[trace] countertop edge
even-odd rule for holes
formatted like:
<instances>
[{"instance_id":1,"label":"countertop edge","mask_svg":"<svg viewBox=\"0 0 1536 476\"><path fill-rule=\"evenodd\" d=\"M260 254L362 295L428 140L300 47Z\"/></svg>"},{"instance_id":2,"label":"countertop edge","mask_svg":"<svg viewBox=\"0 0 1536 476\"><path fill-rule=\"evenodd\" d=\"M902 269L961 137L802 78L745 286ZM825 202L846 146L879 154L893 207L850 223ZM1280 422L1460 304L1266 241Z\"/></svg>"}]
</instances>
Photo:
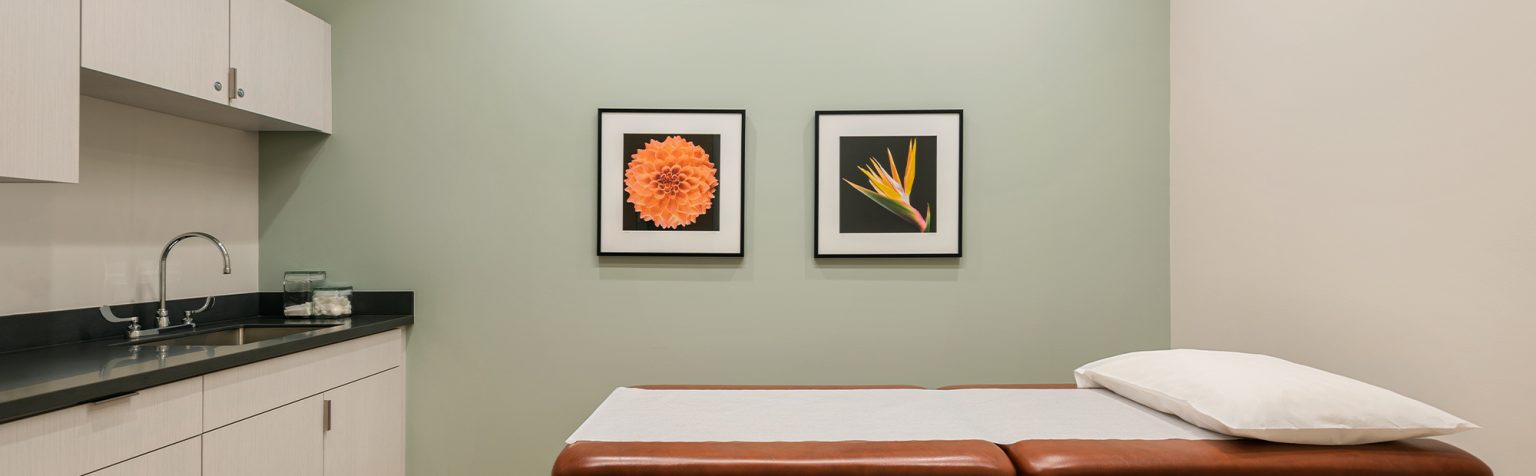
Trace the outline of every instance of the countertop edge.
<instances>
[{"instance_id":1,"label":"countertop edge","mask_svg":"<svg viewBox=\"0 0 1536 476\"><path fill-rule=\"evenodd\" d=\"M0 424L11 422L93 401L118 394L128 393L257 362L405 327L414 324L414 315L400 315L358 326L280 344L245 351L123 377L77 386L0 403Z\"/></svg>"}]
</instances>

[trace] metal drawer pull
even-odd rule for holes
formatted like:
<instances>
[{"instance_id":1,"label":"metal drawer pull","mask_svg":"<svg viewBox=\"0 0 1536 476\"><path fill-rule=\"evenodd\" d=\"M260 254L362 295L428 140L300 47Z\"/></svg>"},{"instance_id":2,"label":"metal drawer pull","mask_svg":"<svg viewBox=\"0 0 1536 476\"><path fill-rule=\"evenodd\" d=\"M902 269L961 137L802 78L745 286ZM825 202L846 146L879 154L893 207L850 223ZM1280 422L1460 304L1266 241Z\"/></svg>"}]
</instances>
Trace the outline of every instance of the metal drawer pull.
<instances>
[{"instance_id":1,"label":"metal drawer pull","mask_svg":"<svg viewBox=\"0 0 1536 476\"><path fill-rule=\"evenodd\" d=\"M125 399L138 395L138 391L130 392L108 396L101 399L89 402L92 405L100 405Z\"/></svg>"},{"instance_id":2,"label":"metal drawer pull","mask_svg":"<svg viewBox=\"0 0 1536 476\"><path fill-rule=\"evenodd\" d=\"M323 400L323 431L330 431L332 427L332 400Z\"/></svg>"}]
</instances>

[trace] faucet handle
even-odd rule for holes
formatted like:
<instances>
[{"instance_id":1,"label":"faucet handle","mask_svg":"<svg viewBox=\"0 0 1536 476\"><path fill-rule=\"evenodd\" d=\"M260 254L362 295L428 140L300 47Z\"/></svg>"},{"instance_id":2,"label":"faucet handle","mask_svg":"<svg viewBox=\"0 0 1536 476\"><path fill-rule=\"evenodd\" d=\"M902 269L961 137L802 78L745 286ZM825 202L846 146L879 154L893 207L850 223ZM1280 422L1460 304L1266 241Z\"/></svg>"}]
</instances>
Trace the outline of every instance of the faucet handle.
<instances>
[{"instance_id":1,"label":"faucet handle","mask_svg":"<svg viewBox=\"0 0 1536 476\"><path fill-rule=\"evenodd\" d=\"M125 318L118 317L114 314L109 305L101 305L100 310L101 314L104 319L110 322L130 322L135 324L139 321L137 316Z\"/></svg>"},{"instance_id":2,"label":"faucet handle","mask_svg":"<svg viewBox=\"0 0 1536 476\"><path fill-rule=\"evenodd\" d=\"M134 316L126 318L122 318L118 317L113 313L108 305L102 305L100 308L101 315L107 321L116 323L125 322L130 323L128 331L128 337L130 339L139 337L141 333L141 328L138 322L138 317Z\"/></svg>"},{"instance_id":3,"label":"faucet handle","mask_svg":"<svg viewBox=\"0 0 1536 476\"><path fill-rule=\"evenodd\" d=\"M204 312L211 308L215 301L215 297L210 296L205 299L204 303L199 309L185 311L184 323L191 324L193 320L193 315Z\"/></svg>"}]
</instances>

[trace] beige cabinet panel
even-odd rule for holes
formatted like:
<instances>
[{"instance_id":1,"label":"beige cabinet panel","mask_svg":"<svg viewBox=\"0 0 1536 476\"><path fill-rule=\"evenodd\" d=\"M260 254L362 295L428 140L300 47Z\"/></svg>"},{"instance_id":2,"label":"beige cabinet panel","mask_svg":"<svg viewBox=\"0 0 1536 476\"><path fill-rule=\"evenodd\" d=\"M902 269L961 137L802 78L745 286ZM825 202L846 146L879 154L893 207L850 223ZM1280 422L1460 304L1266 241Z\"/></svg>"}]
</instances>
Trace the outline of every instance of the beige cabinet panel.
<instances>
[{"instance_id":1,"label":"beige cabinet panel","mask_svg":"<svg viewBox=\"0 0 1536 476\"><path fill-rule=\"evenodd\" d=\"M225 0L81 0L81 67L221 104L228 104L229 30L229 3Z\"/></svg>"},{"instance_id":2,"label":"beige cabinet panel","mask_svg":"<svg viewBox=\"0 0 1536 476\"><path fill-rule=\"evenodd\" d=\"M236 71L237 96L229 103L237 108L325 132L331 131L331 29L326 22L283 0L230 0L230 64Z\"/></svg>"},{"instance_id":3,"label":"beige cabinet panel","mask_svg":"<svg viewBox=\"0 0 1536 476\"><path fill-rule=\"evenodd\" d=\"M323 400L317 395L203 434L203 476L324 476L324 455L322 438L323 428Z\"/></svg>"},{"instance_id":4,"label":"beige cabinet panel","mask_svg":"<svg viewBox=\"0 0 1536 476\"><path fill-rule=\"evenodd\" d=\"M323 397L329 402L329 427L324 436L326 476L405 476L405 369L398 367L326 392Z\"/></svg>"},{"instance_id":5,"label":"beige cabinet panel","mask_svg":"<svg viewBox=\"0 0 1536 476\"><path fill-rule=\"evenodd\" d=\"M79 85L80 3L56 0L2 0L0 4L0 182L78 182L79 152Z\"/></svg>"},{"instance_id":6,"label":"beige cabinet panel","mask_svg":"<svg viewBox=\"0 0 1536 476\"><path fill-rule=\"evenodd\" d=\"M92 473L88 476L199 476L201 472L201 452L202 446L200 437L186 440L168 447L157 450Z\"/></svg>"},{"instance_id":7,"label":"beige cabinet panel","mask_svg":"<svg viewBox=\"0 0 1536 476\"><path fill-rule=\"evenodd\" d=\"M73 457L83 440L87 427L83 408L73 407L0 425L0 474L16 474L46 476L73 476L89 470L85 461Z\"/></svg>"}]
</instances>

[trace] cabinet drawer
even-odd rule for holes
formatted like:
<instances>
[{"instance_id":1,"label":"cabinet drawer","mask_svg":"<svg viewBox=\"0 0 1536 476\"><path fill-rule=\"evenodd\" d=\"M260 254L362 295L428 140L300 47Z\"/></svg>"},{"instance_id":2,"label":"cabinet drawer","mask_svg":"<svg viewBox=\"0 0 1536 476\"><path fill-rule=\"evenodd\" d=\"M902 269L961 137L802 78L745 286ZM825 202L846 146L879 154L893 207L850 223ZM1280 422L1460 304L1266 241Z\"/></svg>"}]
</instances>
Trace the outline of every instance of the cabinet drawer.
<instances>
[{"instance_id":1,"label":"cabinet drawer","mask_svg":"<svg viewBox=\"0 0 1536 476\"><path fill-rule=\"evenodd\" d=\"M55 475L74 476L99 469L197 435L202 432L202 379L198 377L143 390L133 395L96 403L84 404L0 425L0 474Z\"/></svg>"},{"instance_id":2,"label":"cabinet drawer","mask_svg":"<svg viewBox=\"0 0 1536 476\"><path fill-rule=\"evenodd\" d=\"M90 474L89 476L201 476L202 446L201 437L183 441L174 445L117 464Z\"/></svg>"},{"instance_id":3,"label":"cabinet drawer","mask_svg":"<svg viewBox=\"0 0 1536 476\"><path fill-rule=\"evenodd\" d=\"M212 430L265 411L299 400L400 365L402 360L404 342L401 329L394 330L204 375L204 407L203 430Z\"/></svg>"}]
</instances>

